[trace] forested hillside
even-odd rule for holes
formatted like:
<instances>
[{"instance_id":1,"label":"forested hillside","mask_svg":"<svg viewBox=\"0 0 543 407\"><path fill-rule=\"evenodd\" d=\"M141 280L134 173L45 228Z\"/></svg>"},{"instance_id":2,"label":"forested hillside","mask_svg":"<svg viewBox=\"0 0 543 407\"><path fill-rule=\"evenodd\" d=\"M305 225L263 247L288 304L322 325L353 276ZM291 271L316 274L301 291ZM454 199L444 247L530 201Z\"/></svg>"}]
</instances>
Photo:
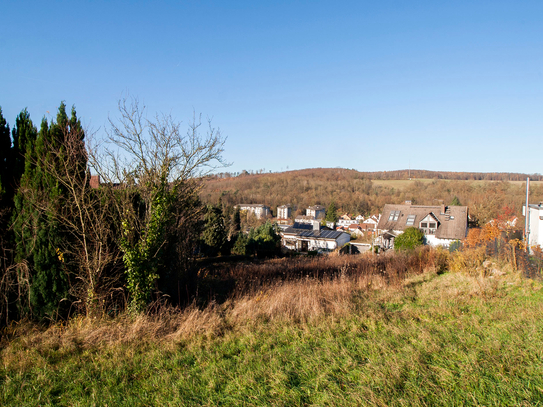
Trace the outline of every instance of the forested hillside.
<instances>
[{"instance_id":1,"label":"forested hillside","mask_svg":"<svg viewBox=\"0 0 543 407\"><path fill-rule=\"evenodd\" d=\"M409 200L417 204L435 205L442 202L449 205L456 195L462 205L469 206L470 214L481 222L485 222L501 214L506 206L515 214L520 216L525 198L525 180L528 175L524 174L494 173L462 173L410 170L411 179L407 178L409 170L384 172L364 173L347 169L332 169L318 168L279 173L243 174L234 177L224 174L208 178L200 195L205 202L217 203L221 198L223 205L234 205L240 203L262 203L270 206L275 215L277 205L292 204L300 214L309 205L319 204L327 206L333 200L341 212L367 215L379 212L386 203L399 203ZM531 175L531 202L543 201L543 190L539 175Z\"/></svg>"}]
</instances>

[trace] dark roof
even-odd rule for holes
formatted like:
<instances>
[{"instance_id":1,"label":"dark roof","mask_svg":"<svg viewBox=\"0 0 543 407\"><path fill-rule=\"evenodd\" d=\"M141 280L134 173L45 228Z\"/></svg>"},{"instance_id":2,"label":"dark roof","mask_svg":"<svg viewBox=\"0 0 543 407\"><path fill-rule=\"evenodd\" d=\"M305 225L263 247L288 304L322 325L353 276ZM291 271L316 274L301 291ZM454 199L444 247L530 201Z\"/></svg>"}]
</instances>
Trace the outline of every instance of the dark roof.
<instances>
[{"instance_id":1,"label":"dark roof","mask_svg":"<svg viewBox=\"0 0 543 407\"><path fill-rule=\"evenodd\" d=\"M290 227L283 231L284 234L291 234L302 237L318 238L327 239L335 239L345 232L333 230L331 230L325 227L321 227L319 231L313 230L313 225L295 223L292 227Z\"/></svg>"},{"instance_id":2,"label":"dark roof","mask_svg":"<svg viewBox=\"0 0 543 407\"><path fill-rule=\"evenodd\" d=\"M437 206L429 206L402 204L386 204L383 210L381 218L377 226L378 230L393 230L402 231L411 226L418 227L420 223L427 215L431 215L438 220L438 226L435 235L437 238L448 239L462 239L466 237L467 233L467 224L468 210L467 206L445 206L445 211L442 212L443 207L441 205ZM400 211L398 219L389 221L391 211ZM416 216L412 225L407 225L407 219L410 214Z\"/></svg>"},{"instance_id":3,"label":"dark roof","mask_svg":"<svg viewBox=\"0 0 543 407\"><path fill-rule=\"evenodd\" d=\"M291 228L294 229L313 230L313 226L312 224L302 223L295 222L292 226Z\"/></svg>"},{"instance_id":4,"label":"dark roof","mask_svg":"<svg viewBox=\"0 0 543 407\"><path fill-rule=\"evenodd\" d=\"M296 233L296 235L302 237L328 239L332 239L334 240L338 238L344 232L332 230L322 230L318 231L308 230L303 230L305 231L300 231ZM288 233L288 228L286 232L284 233Z\"/></svg>"}]
</instances>

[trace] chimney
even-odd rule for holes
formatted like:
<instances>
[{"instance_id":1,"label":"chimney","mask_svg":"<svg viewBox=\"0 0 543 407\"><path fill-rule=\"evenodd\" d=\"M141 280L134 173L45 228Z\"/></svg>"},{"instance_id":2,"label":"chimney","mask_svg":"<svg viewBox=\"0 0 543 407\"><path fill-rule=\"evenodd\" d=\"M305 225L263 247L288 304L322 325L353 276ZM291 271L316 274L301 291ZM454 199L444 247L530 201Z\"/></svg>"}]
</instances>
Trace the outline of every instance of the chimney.
<instances>
[{"instance_id":1,"label":"chimney","mask_svg":"<svg viewBox=\"0 0 543 407\"><path fill-rule=\"evenodd\" d=\"M406 200L405 203L407 205L412 205L412 201L410 200Z\"/></svg>"},{"instance_id":2,"label":"chimney","mask_svg":"<svg viewBox=\"0 0 543 407\"><path fill-rule=\"evenodd\" d=\"M100 184L100 179L99 175L92 175L89 183L91 188L95 188L93 189L99 188Z\"/></svg>"},{"instance_id":3,"label":"chimney","mask_svg":"<svg viewBox=\"0 0 543 407\"><path fill-rule=\"evenodd\" d=\"M313 226L313 230L318 236L320 233L320 222L316 220L315 220L312 222Z\"/></svg>"},{"instance_id":4,"label":"chimney","mask_svg":"<svg viewBox=\"0 0 543 407\"><path fill-rule=\"evenodd\" d=\"M445 204L441 204L441 214L445 214L446 210L446 208Z\"/></svg>"}]
</instances>

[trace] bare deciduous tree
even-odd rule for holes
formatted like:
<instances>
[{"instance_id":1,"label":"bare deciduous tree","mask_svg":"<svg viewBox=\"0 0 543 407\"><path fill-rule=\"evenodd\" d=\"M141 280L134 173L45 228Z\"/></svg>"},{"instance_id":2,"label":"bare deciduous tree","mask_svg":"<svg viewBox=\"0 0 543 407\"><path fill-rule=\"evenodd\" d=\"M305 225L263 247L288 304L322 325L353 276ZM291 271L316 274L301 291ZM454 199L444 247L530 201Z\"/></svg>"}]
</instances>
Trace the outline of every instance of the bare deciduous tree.
<instances>
[{"instance_id":1,"label":"bare deciduous tree","mask_svg":"<svg viewBox=\"0 0 543 407\"><path fill-rule=\"evenodd\" d=\"M140 105L137 99L123 99L118 104L120 116L118 121L110 119L109 138L99 151L103 155L90 157L94 168L107 183L116 199L121 232L119 242L123 255L131 308L136 311L144 310L161 271L165 269L165 262L180 266L185 263L196 236L195 226L201 207L197 194L200 186L197 178L209 173L213 169L227 165L222 156L225 140L218 129L213 128L209 119L206 135L201 134L202 127L201 116L194 115L186 133L181 130L181 123L175 121L171 115L157 115L149 120L145 114L145 107ZM174 252L177 259L172 263L171 258Z\"/></svg>"},{"instance_id":2,"label":"bare deciduous tree","mask_svg":"<svg viewBox=\"0 0 543 407\"><path fill-rule=\"evenodd\" d=\"M38 199L33 200L43 212L52 213L67 236L56 253L61 261L69 263L66 267L75 274L71 276L70 292L87 315L95 315L102 311L105 299L118 284L118 273L120 253L115 244L115 231L113 227L115 211L109 196L99 189L92 188L90 181L92 173L86 168L81 169L81 162L85 163L88 153L80 133L65 128L61 145L52 143L45 148L53 158L41 161L42 168L54 178L62 190L62 202L49 202ZM48 211L50 205L56 205L55 211Z\"/></svg>"}]
</instances>

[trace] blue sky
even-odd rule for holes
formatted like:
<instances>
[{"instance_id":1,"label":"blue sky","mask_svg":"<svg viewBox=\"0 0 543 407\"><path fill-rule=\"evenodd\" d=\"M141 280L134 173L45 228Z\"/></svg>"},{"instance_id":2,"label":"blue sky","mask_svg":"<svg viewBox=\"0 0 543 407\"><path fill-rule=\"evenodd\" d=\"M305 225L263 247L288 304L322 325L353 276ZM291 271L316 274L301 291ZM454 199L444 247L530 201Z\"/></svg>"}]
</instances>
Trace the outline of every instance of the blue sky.
<instances>
[{"instance_id":1,"label":"blue sky","mask_svg":"<svg viewBox=\"0 0 543 407\"><path fill-rule=\"evenodd\" d=\"M126 92L146 103L150 113L166 112L187 124L194 110L213 118L213 123L228 138L223 156L233 164L228 171L255 170L275 171L316 167L345 167L367 172L411 168L431 170L542 173L543 121L543 1L456 1L452 2L420 1L291 1L287 2L223 1L86 1L7 1L2 2L0 29L0 107L11 126L17 114L26 106L36 124L45 116L53 116L61 100L74 104L83 122L99 136L103 135L109 116L116 117L116 103Z\"/></svg>"}]
</instances>

